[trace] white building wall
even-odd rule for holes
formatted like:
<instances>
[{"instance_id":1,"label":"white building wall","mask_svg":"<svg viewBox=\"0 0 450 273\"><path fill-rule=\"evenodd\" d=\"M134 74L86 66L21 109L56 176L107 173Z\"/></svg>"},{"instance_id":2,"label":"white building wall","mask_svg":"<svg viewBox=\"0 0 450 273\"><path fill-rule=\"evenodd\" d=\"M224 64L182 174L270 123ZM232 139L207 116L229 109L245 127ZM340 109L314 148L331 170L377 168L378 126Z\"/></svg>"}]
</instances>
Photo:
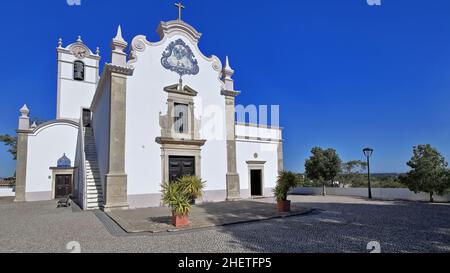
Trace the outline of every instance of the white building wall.
<instances>
[{"instance_id":1,"label":"white building wall","mask_svg":"<svg viewBox=\"0 0 450 273\"><path fill-rule=\"evenodd\" d=\"M277 151L278 143L266 143L247 141L237 141L237 169L240 176L241 192L243 198L250 196L250 177L248 161L265 161L264 168L263 186L265 191L264 196L273 196L271 190L275 187L278 174L278 162ZM255 158L255 154L257 154L257 158Z\"/></svg>"},{"instance_id":2,"label":"white building wall","mask_svg":"<svg viewBox=\"0 0 450 273\"><path fill-rule=\"evenodd\" d=\"M144 52L136 52L137 61L132 63L135 68L134 75L127 80L127 111L126 134L126 171L128 175L128 195L159 194L162 180L161 151L161 146L155 142L156 137L162 136L159 124L159 117L167 113L167 100L168 94L164 91L164 87L178 83L180 77L175 73L164 69L161 64L162 54L170 43L175 40L181 38L190 46L199 63L200 73L195 76L183 76L183 83L198 91L198 95L195 99L195 117L202 120L202 127L211 126L211 120L217 120L215 135L203 133L202 138L208 140L202 150L202 178L207 181L207 190L226 189L226 152L224 112L225 104L225 99L221 94L222 83L219 79L220 63L218 60L208 59L185 37L180 34L167 39L160 43L150 45L146 44ZM219 109L219 115L208 117L204 116L213 109ZM213 60L219 67L213 68Z\"/></svg>"},{"instance_id":3,"label":"white building wall","mask_svg":"<svg viewBox=\"0 0 450 273\"><path fill-rule=\"evenodd\" d=\"M264 193L265 196L273 196L272 189L275 187L278 174L278 147L282 138L282 130L278 128L274 128L243 124L237 124L236 127L237 149L237 169L240 176L241 188L241 194L245 197L250 195L250 174L248 161L261 161L265 162L264 167L263 183Z\"/></svg>"},{"instance_id":4,"label":"white building wall","mask_svg":"<svg viewBox=\"0 0 450 273\"><path fill-rule=\"evenodd\" d=\"M96 90L96 85L99 77L98 75L99 67L98 69L99 62L96 57L87 57L82 59L78 59L70 52L62 51L58 53L58 73L57 118L60 119L72 119L78 121L81 107L89 108ZM77 61L82 61L85 65L85 81L80 81L74 80L73 70L74 62Z\"/></svg>"},{"instance_id":5,"label":"white building wall","mask_svg":"<svg viewBox=\"0 0 450 273\"><path fill-rule=\"evenodd\" d=\"M26 175L26 189L27 201L44 200L48 200L52 198L52 171L48 168L56 167L58 159L62 157L64 152L74 165L77 143L78 129L75 125L67 123L53 123L38 129L34 134L29 135L28 140L27 172Z\"/></svg>"},{"instance_id":6,"label":"white building wall","mask_svg":"<svg viewBox=\"0 0 450 273\"><path fill-rule=\"evenodd\" d=\"M104 189L106 173L107 175L109 160L109 145L110 123L110 96L111 94L109 89L111 84L108 81L103 84L104 88L99 96L98 100L92 108L92 125L95 139L97 156L102 184Z\"/></svg>"}]
</instances>

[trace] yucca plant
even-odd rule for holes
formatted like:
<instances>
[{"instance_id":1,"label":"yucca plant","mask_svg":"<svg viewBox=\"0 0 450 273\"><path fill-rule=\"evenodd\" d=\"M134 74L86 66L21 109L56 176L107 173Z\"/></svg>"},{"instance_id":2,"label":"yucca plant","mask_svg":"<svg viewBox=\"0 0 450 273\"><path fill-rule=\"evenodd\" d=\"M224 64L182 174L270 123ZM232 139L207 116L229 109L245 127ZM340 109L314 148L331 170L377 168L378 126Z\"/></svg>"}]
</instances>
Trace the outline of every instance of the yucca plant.
<instances>
[{"instance_id":1,"label":"yucca plant","mask_svg":"<svg viewBox=\"0 0 450 273\"><path fill-rule=\"evenodd\" d=\"M172 182L166 182L161 185L162 191L162 198L163 204L170 207L174 215L181 216L188 215L192 208L191 202L189 197L184 190L181 184L176 182L170 183Z\"/></svg>"},{"instance_id":2,"label":"yucca plant","mask_svg":"<svg viewBox=\"0 0 450 273\"><path fill-rule=\"evenodd\" d=\"M191 203L194 203L196 199L201 198L203 195L203 189L205 188L206 182L202 181L199 177L193 176L185 176L180 178L175 182L180 186L182 191L187 195L190 200Z\"/></svg>"}]
</instances>

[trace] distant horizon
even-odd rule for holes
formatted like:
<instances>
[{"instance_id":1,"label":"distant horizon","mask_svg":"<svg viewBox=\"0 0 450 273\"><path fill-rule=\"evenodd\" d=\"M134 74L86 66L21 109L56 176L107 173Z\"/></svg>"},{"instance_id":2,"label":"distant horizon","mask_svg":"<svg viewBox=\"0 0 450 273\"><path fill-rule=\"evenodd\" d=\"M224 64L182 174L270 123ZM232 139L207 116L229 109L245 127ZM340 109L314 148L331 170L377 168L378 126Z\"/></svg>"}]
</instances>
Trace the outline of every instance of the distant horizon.
<instances>
[{"instance_id":1,"label":"distant horizon","mask_svg":"<svg viewBox=\"0 0 450 273\"><path fill-rule=\"evenodd\" d=\"M406 163L412 156L413 145L432 144L450 161L450 15L450 0L436 0L431 3L415 0L382 1L381 6L369 6L366 0L340 1L330 0L276 1L226 1L186 0L182 18L203 34L199 45L202 52L208 56L214 54L223 61L228 55L233 69L236 89L243 92L237 97L237 105L280 105L280 125L283 129L285 169L304 173L304 164L313 147L335 148L343 161L364 160L362 149L368 146L375 150L370 166L374 173L403 173L409 171ZM0 12L0 23L7 27L2 30L2 37L9 45L0 54L4 64L0 69L3 78L0 87L2 93L0 123L0 134L15 134L20 108L24 103L30 107L31 116L47 120L54 120L56 111L56 50L58 39L62 38L64 45L74 42L79 34L92 51L100 46L101 64L109 62L110 44L118 25L122 26L123 35L129 44L136 35L146 35L151 42L160 40L155 30L160 22L176 19L178 12L171 1L128 0L127 6L138 7L127 13L120 0L102 1L83 0L81 6L69 6L65 0L51 1L9 1ZM15 163L4 145L0 143L0 177L9 177L14 173Z\"/></svg>"}]
</instances>

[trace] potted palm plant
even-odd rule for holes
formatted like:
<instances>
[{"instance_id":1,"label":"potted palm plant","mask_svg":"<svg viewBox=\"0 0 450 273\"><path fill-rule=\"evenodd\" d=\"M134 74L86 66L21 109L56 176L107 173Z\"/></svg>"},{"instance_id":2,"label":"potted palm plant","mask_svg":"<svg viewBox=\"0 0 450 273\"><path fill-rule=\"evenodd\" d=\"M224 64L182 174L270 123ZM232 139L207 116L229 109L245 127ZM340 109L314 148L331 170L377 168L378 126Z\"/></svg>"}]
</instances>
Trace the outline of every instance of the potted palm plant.
<instances>
[{"instance_id":1,"label":"potted palm plant","mask_svg":"<svg viewBox=\"0 0 450 273\"><path fill-rule=\"evenodd\" d=\"M193 176L186 176L172 182L166 182L161 185L162 188L163 204L169 206L172 211L172 220L173 224L177 227L183 227L189 225L189 214L196 199L203 196L203 190L206 184L200 178Z\"/></svg>"},{"instance_id":2,"label":"potted palm plant","mask_svg":"<svg viewBox=\"0 0 450 273\"><path fill-rule=\"evenodd\" d=\"M284 171L280 171L277 181L277 184L274 190L274 194L276 198L277 202L277 208L279 212L291 212L291 201L287 199L289 191L298 186L300 181L298 175L292 172Z\"/></svg>"}]
</instances>

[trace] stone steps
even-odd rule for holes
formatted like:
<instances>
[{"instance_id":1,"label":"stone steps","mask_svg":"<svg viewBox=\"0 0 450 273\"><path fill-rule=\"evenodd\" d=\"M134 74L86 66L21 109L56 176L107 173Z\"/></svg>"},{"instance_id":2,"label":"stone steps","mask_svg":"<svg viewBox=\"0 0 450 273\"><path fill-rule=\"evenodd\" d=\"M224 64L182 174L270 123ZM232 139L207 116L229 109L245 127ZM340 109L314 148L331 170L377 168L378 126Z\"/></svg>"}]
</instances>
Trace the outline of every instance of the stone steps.
<instances>
[{"instance_id":1,"label":"stone steps","mask_svg":"<svg viewBox=\"0 0 450 273\"><path fill-rule=\"evenodd\" d=\"M99 167L97 160L96 146L93 133L91 128L86 128L84 132L85 144L84 150L85 154L86 182L86 201L88 210L96 210L101 208L103 204L104 200L103 195L103 188L101 183L101 179Z\"/></svg>"}]
</instances>

